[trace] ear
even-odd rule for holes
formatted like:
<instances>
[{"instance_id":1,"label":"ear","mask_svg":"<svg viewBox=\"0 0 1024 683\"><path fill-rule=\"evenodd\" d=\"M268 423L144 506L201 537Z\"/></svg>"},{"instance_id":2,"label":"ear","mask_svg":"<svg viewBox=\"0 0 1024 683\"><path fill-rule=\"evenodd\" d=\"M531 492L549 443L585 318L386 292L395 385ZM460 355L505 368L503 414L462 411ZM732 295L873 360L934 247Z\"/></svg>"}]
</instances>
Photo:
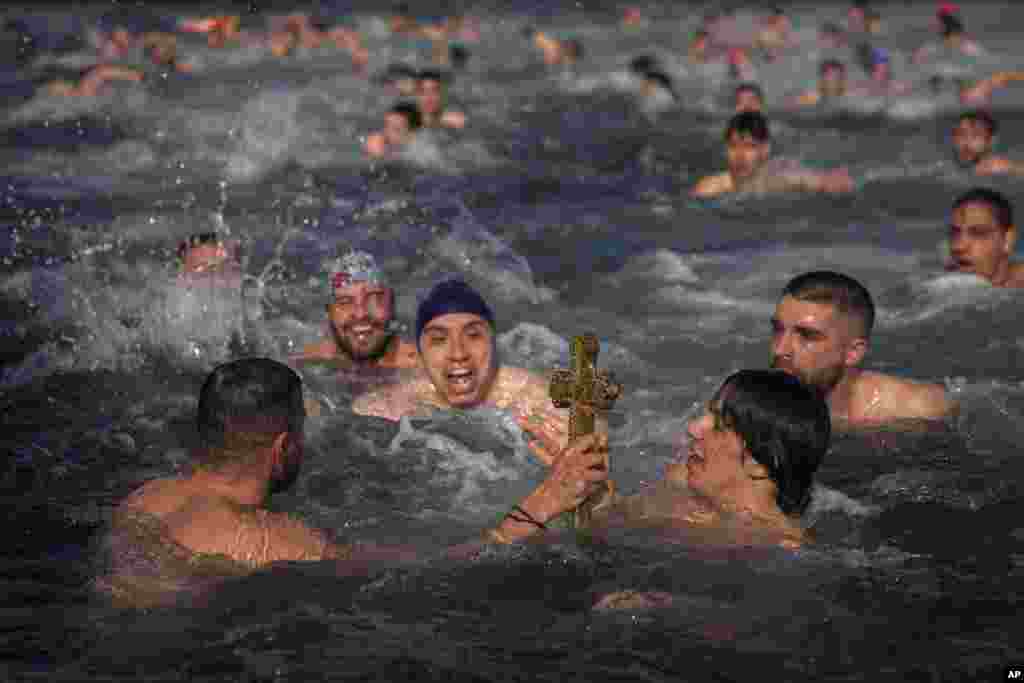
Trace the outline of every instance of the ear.
<instances>
[{"instance_id":1,"label":"ear","mask_svg":"<svg viewBox=\"0 0 1024 683\"><path fill-rule=\"evenodd\" d=\"M279 478L282 477L285 470L285 465L289 451L293 446L293 439L290 432L282 432L275 437L271 447L271 453L272 475Z\"/></svg>"},{"instance_id":2,"label":"ear","mask_svg":"<svg viewBox=\"0 0 1024 683\"><path fill-rule=\"evenodd\" d=\"M856 337L848 344L844 354L844 364L848 367L854 367L858 365L863 361L868 349L868 341L863 337Z\"/></svg>"},{"instance_id":3,"label":"ear","mask_svg":"<svg viewBox=\"0 0 1024 683\"><path fill-rule=\"evenodd\" d=\"M1013 254L1017 237L1017 233L1015 225L1011 225L1005 230L1003 250L1008 255Z\"/></svg>"}]
</instances>

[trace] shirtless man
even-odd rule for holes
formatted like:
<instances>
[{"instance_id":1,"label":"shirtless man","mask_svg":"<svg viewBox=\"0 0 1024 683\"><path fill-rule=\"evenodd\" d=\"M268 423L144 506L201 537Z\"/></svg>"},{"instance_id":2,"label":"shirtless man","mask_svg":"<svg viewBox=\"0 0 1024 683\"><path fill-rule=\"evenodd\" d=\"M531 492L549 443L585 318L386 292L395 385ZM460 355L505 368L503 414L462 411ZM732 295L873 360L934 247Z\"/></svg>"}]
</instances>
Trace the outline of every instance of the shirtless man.
<instances>
[{"instance_id":1,"label":"shirtless man","mask_svg":"<svg viewBox=\"0 0 1024 683\"><path fill-rule=\"evenodd\" d=\"M912 63L921 64L939 56L943 53L976 58L983 55L984 51L978 43L967 36L962 21L954 14L947 13L939 15L939 19L942 25L942 43L928 43L918 48L912 55Z\"/></svg>"},{"instance_id":2,"label":"shirtless man","mask_svg":"<svg viewBox=\"0 0 1024 683\"><path fill-rule=\"evenodd\" d=\"M1003 195L993 190L978 188L963 194L954 204L951 217L949 243L950 257L949 270L976 274L986 279L997 287L1017 288L1024 287L1024 264L1012 262L1010 258L1014 251L1017 234L1011 204Z\"/></svg>"},{"instance_id":3,"label":"shirtless man","mask_svg":"<svg viewBox=\"0 0 1024 683\"><path fill-rule=\"evenodd\" d=\"M847 92L847 74L845 65L841 61L829 59L822 62L819 67L819 77L815 88L792 99L789 104L804 106L814 106L828 101L832 101L844 97Z\"/></svg>"},{"instance_id":4,"label":"shirtless man","mask_svg":"<svg viewBox=\"0 0 1024 683\"><path fill-rule=\"evenodd\" d=\"M375 158L386 158L396 156L411 141L416 133L422 126L422 118L417 106L411 103L403 102L395 105L384 114L384 128L367 136L364 146L364 150L367 156Z\"/></svg>"},{"instance_id":5,"label":"shirtless man","mask_svg":"<svg viewBox=\"0 0 1024 683\"><path fill-rule=\"evenodd\" d=\"M422 118L423 125L430 128L441 127L457 129L463 128L466 123L466 117L463 112L447 108L445 100L445 86L443 77L440 72L432 70L424 70L418 75L416 87L417 104Z\"/></svg>"},{"instance_id":6,"label":"shirtless man","mask_svg":"<svg viewBox=\"0 0 1024 683\"><path fill-rule=\"evenodd\" d=\"M363 368L413 368L419 365L415 346L397 336L391 329L394 319L394 292L370 253L353 250L333 263L328 273L328 286L333 296L333 302L327 305L330 333L328 338L308 346L294 360L336 360L347 366Z\"/></svg>"},{"instance_id":7,"label":"shirtless man","mask_svg":"<svg viewBox=\"0 0 1024 683\"><path fill-rule=\"evenodd\" d=\"M794 374L807 384L817 387L826 398L835 426L872 426L902 420L937 420L949 415L953 407L942 385L915 382L859 368L867 352L874 319L874 306L868 291L853 278L830 271L814 271L796 277L787 284L772 319L771 366Z\"/></svg>"},{"instance_id":8,"label":"shirtless man","mask_svg":"<svg viewBox=\"0 0 1024 683\"><path fill-rule=\"evenodd\" d=\"M185 277L205 273L240 273L240 267L236 254L237 244L230 243L220 234L213 232L192 235L180 244L177 253L181 276Z\"/></svg>"},{"instance_id":9,"label":"shirtless man","mask_svg":"<svg viewBox=\"0 0 1024 683\"><path fill-rule=\"evenodd\" d=\"M173 567L173 559L190 554L196 567L206 557L220 555L249 571L277 561L316 560L347 557L352 549L332 543L324 534L287 515L268 512L264 507L272 493L288 488L296 478L303 460L303 429L305 417L301 379L289 368L268 358L247 358L218 366L208 377L200 392L197 415L200 445L193 453L193 469L186 475L152 480L128 496L115 510L112 531L107 541L114 556L111 574L99 583L115 600L129 604L147 597L159 601L160 578ZM161 547L170 549L166 567L154 572L151 567L134 567L129 557L134 553L158 552L157 548L130 547L155 536Z\"/></svg>"},{"instance_id":10,"label":"shirtless man","mask_svg":"<svg viewBox=\"0 0 1024 683\"><path fill-rule=\"evenodd\" d=\"M839 193L852 191L853 183L845 168L825 173L815 172L795 164L770 163L771 144L767 121L759 112L744 112L734 116L729 123L724 136L728 171L706 177L699 181L692 192L693 197L706 198L741 192L774 192L801 191Z\"/></svg>"},{"instance_id":11,"label":"shirtless man","mask_svg":"<svg viewBox=\"0 0 1024 683\"><path fill-rule=\"evenodd\" d=\"M139 83L146 77L142 71L129 67L107 64L102 64L91 67L83 71L76 80L64 79L57 79L46 84L45 89L47 94L61 96L92 97L99 95L109 83L118 81Z\"/></svg>"},{"instance_id":12,"label":"shirtless man","mask_svg":"<svg viewBox=\"0 0 1024 683\"><path fill-rule=\"evenodd\" d=\"M467 409L485 405L512 410L518 418L530 419L556 430L562 443L567 442L567 411L553 408L548 392L548 381L525 369L500 364L497 355L493 312L481 296L461 279L440 281L428 294L418 308L416 330L420 362L425 372L408 382L395 385L357 398L353 405L354 412L398 421L402 416L430 408Z\"/></svg>"},{"instance_id":13,"label":"shirtless man","mask_svg":"<svg viewBox=\"0 0 1024 683\"><path fill-rule=\"evenodd\" d=\"M1024 163L993 154L992 148L997 129L996 121L986 111L973 111L962 114L952 132L952 142L956 162L961 168L968 169L979 175L996 175L1003 174L1024 175Z\"/></svg>"}]
</instances>

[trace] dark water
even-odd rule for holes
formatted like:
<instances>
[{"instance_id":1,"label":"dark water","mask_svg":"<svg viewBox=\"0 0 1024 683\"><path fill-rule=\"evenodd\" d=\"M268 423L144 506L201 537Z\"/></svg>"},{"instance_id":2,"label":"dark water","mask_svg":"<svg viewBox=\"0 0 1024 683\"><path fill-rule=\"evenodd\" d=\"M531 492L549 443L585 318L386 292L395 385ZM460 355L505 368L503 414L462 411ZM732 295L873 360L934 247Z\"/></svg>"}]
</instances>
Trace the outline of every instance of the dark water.
<instances>
[{"instance_id":1,"label":"dark water","mask_svg":"<svg viewBox=\"0 0 1024 683\"><path fill-rule=\"evenodd\" d=\"M942 272L944 227L952 199L975 183L949 160L947 133L958 109L924 90L895 102L852 102L843 112L773 113L776 154L823 166L847 165L860 187L854 196L750 198L700 204L686 197L697 178L721 167L720 136L732 83L717 65L697 70L685 61L686 40L705 5L680 3L640 5L651 23L639 31L618 28L619 5L524 3L475 5L482 36L451 94L472 119L466 132L420 143L402 163L366 164L358 138L374 128L392 99L350 73L348 60L325 50L274 64L252 50L218 52L189 44L197 72L157 88L123 88L90 100L58 100L33 92L31 78L48 67L81 63L89 52L60 41L111 8L59 5L3 11L33 27L35 52L5 73L0 182L0 445L0 508L8 522L0 560L0 668L10 680L281 680L610 681L995 680L1005 664L1024 661L1019 613L1024 585L1024 498L1021 493L1022 335L1019 296ZM541 477L508 417L494 411L393 424L350 414L348 390L328 372L309 370L307 386L339 407L309 424L309 462L294 494L276 501L344 538L400 543L419 549L423 563L340 577L332 566L286 566L231 582L201 604L142 612L113 610L90 598L94 541L113 504L141 482L178 471L186 462L198 387L212 365L240 353L283 354L319 337L323 322L322 262L348 244L374 249L397 284L400 319L409 328L419 293L437 277L458 271L482 289L498 311L501 353L507 362L542 371L566 362L569 337L593 329L627 391L611 416L614 478L626 493L659 476L692 413L730 370L766 363L768 319L784 282L808 268L835 267L867 283L880 310L869 366L947 385L962 402L962 413L945 431L839 437L824 464L813 509L820 541L800 552L719 549L646 531L618 532L596 546L565 537L544 547L499 549L467 561L429 559L486 526ZM173 249L190 232L226 228L243 242L248 280L241 298L200 290L185 295L173 283ZM1024 67L1016 3L965 5L966 24L991 53L977 72ZM519 37L527 23L583 36L588 55L574 78L547 75ZM909 51L929 37L930 3L880 5L901 77L919 83L931 72L904 64ZM677 83L682 102L659 111L640 105L624 66L640 53L658 54ZM771 106L813 81L817 55L807 50L758 69ZM394 60L425 63L425 45L391 38L365 6L355 13L372 52L371 73ZM1024 159L1024 91L1011 89L994 100L1003 152ZM642 613L602 613L589 609L602 594L626 588L669 591L674 606ZM846 4L792 5L800 36L811 42L818 23L842 17ZM1021 204L1018 180L985 181ZM130 16L188 14L179 4L164 11L117 8Z\"/></svg>"}]
</instances>

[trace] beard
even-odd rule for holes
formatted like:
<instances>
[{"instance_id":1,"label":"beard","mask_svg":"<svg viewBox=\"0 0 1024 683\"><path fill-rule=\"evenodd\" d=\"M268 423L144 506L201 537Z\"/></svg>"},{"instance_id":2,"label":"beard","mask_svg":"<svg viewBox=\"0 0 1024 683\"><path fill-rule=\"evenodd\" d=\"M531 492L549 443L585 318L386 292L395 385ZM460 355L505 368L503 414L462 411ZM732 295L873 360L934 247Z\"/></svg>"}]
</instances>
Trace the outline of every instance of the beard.
<instances>
[{"instance_id":1,"label":"beard","mask_svg":"<svg viewBox=\"0 0 1024 683\"><path fill-rule=\"evenodd\" d=\"M343 332L359 325L367 325L373 328L371 334L376 338L367 349L357 349L353 347L346 335L339 332L335 325L330 326L337 346L341 352L354 362L362 363L377 360L386 353L394 335L388 331L390 325L383 325L370 321L356 321L343 327Z\"/></svg>"},{"instance_id":2,"label":"beard","mask_svg":"<svg viewBox=\"0 0 1024 683\"><path fill-rule=\"evenodd\" d=\"M845 374L845 368L842 364L813 370L800 370L778 356L773 356L771 364L771 368L785 371L801 380L806 385L820 391L823 397L828 395L838 384L843 378Z\"/></svg>"}]
</instances>

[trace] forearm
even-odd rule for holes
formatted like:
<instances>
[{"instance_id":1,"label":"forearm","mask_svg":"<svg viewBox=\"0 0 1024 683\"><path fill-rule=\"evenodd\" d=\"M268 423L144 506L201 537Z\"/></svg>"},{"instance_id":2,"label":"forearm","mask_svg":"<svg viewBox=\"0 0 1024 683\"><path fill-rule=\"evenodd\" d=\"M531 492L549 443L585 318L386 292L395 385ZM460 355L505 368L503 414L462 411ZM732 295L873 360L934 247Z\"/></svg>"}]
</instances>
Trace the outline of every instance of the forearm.
<instances>
[{"instance_id":1,"label":"forearm","mask_svg":"<svg viewBox=\"0 0 1024 683\"><path fill-rule=\"evenodd\" d=\"M523 499L504 516L497 526L490 530L486 534L489 539L502 543L512 543L540 533L546 530L546 525L564 511L559 508L556 498L548 492L548 482L544 482Z\"/></svg>"}]
</instances>

